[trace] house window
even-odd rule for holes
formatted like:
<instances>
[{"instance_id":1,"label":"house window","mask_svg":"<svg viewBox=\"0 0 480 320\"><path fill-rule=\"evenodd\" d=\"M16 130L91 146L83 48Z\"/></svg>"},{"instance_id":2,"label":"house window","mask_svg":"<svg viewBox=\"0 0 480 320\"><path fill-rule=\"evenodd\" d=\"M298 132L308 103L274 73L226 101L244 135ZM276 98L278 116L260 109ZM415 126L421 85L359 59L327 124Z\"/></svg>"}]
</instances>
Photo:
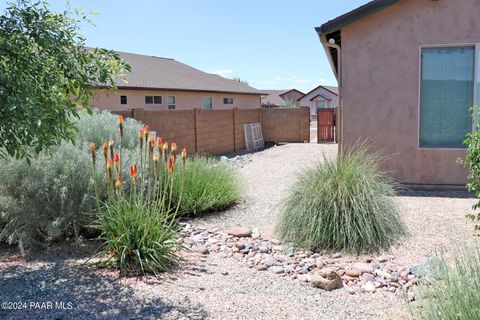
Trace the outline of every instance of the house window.
<instances>
[{"instance_id":1,"label":"house window","mask_svg":"<svg viewBox=\"0 0 480 320\"><path fill-rule=\"evenodd\" d=\"M153 104L153 96L145 96L145 104Z\"/></svg>"},{"instance_id":2,"label":"house window","mask_svg":"<svg viewBox=\"0 0 480 320\"><path fill-rule=\"evenodd\" d=\"M204 97L203 100L203 105L204 109L212 109L212 97Z\"/></svg>"},{"instance_id":3,"label":"house window","mask_svg":"<svg viewBox=\"0 0 480 320\"><path fill-rule=\"evenodd\" d=\"M162 96L154 96L154 100L153 103L156 104L162 104Z\"/></svg>"},{"instance_id":4,"label":"house window","mask_svg":"<svg viewBox=\"0 0 480 320\"><path fill-rule=\"evenodd\" d=\"M125 95L121 95L120 98L120 104L125 105L127 104L127 96Z\"/></svg>"},{"instance_id":5,"label":"house window","mask_svg":"<svg viewBox=\"0 0 480 320\"><path fill-rule=\"evenodd\" d=\"M176 100L175 96L168 96L168 109L175 109L176 104Z\"/></svg>"},{"instance_id":6,"label":"house window","mask_svg":"<svg viewBox=\"0 0 480 320\"><path fill-rule=\"evenodd\" d=\"M449 47L447 48L423 48L421 54L420 122L420 147L431 148L462 148L466 134L472 130L472 121L469 110L474 103L475 47Z\"/></svg>"},{"instance_id":7,"label":"house window","mask_svg":"<svg viewBox=\"0 0 480 320\"><path fill-rule=\"evenodd\" d=\"M223 98L223 104L225 104L229 105L233 104L233 98L231 97L227 97Z\"/></svg>"}]
</instances>

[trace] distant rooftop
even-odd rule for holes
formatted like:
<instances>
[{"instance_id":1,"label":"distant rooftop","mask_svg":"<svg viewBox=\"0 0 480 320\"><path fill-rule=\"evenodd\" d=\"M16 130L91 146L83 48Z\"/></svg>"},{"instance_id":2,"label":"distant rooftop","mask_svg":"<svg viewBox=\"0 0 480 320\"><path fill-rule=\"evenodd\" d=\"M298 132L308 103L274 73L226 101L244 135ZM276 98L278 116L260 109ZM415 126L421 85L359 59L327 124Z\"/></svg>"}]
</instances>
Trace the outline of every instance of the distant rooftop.
<instances>
[{"instance_id":1,"label":"distant rooftop","mask_svg":"<svg viewBox=\"0 0 480 320\"><path fill-rule=\"evenodd\" d=\"M138 89L150 89L169 90L192 91L223 92L228 93L263 94L259 90L238 81L227 79L215 74L207 73L177 61L173 59L121 52L117 52L121 58L128 62L131 66L131 71L126 77L128 84L121 80L116 81L119 88Z\"/></svg>"}]
</instances>

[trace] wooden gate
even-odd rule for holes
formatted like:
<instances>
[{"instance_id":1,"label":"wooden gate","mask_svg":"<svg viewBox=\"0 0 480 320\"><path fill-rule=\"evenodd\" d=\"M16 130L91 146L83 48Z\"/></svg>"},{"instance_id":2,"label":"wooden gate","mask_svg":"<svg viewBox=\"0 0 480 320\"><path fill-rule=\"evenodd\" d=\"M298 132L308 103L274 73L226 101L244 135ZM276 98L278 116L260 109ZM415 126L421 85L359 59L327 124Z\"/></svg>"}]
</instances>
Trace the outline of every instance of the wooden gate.
<instances>
[{"instance_id":1,"label":"wooden gate","mask_svg":"<svg viewBox=\"0 0 480 320\"><path fill-rule=\"evenodd\" d=\"M322 143L335 142L335 108L324 108L322 109L317 109L317 139L318 143Z\"/></svg>"}]
</instances>

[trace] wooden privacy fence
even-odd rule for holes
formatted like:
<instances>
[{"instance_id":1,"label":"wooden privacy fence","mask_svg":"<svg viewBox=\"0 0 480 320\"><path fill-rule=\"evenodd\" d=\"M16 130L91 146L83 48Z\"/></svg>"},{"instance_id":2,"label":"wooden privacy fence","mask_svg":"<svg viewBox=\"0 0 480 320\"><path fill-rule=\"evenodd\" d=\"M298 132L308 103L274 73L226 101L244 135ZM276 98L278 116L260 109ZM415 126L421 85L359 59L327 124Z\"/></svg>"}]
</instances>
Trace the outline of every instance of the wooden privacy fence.
<instances>
[{"instance_id":1,"label":"wooden privacy fence","mask_svg":"<svg viewBox=\"0 0 480 320\"><path fill-rule=\"evenodd\" d=\"M125 117L132 117L148 125L163 139L169 142L176 142L179 147L185 147L191 152L217 155L246 149L243 124L249 123L260 122L265 142L275 143L286 142L310 142L309 121L309 108L273 109L240 109L236 108L230 109L220 109L156 110L139 108L125 111L112 111Z\"/></svg>"},{"instance_id":2,"label":"wooden privacy fence","mask_svg":"<svg viewBox=\"0 0 480 320\"><path fill-rule=\"evenodd\" d=\"M317 142L319 143L332 142L336 142L335 131L335 108L325 108L323 109L318 109L317 112L318 117L317 122L318 126L317 131Z\"/></svg>"}]
</instances>

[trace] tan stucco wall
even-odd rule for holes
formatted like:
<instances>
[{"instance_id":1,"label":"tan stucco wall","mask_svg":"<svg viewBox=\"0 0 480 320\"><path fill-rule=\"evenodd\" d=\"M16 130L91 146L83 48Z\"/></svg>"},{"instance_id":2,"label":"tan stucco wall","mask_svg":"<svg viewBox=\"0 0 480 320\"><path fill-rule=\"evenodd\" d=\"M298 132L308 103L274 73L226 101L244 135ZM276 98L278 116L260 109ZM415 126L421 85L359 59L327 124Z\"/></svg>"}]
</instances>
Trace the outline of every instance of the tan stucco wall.
<instances>
[{"instance_id":1,"label":"tan stucco wall","mask_svg":"<svg viewBox=\"0 0 480 320\"><path fill-rule=\"evenodd\" d=\"M326 108L334 108L338 106L338 96L330 91L322 87L320 87L315 90L302 97L298 103L300 107L308 107L310 110L310 115L312 119L316 119L317 111L315 101L322 101L326 102ZM328 100L318 95L320 94L328 98Z\"/></svg>"},{"instance_id":2,"label":"tan stucco wall","mask_svg":"<svg viewBox=\"0 0 480 320\"><path fill-rule=\"evenodd\" d=\"M297 91L291 91L281 95L281 97L285 100L287 99L291 101L297 106L299 106L299 104L297 100L301 98L304 95Z\"/></svg>"},{"instance_id":3,"label":"tan stucco wall","mask_svg":"<svg viewBox=\"0 0 480 320\"><path fill-rule=\"evenodd\" d=\"M360 139L368 138L372 142L375 149L381 150L392 158L387 162L387 168L393 170L395 177L403 183L416 184L438 184L459 185L465 183L467 172L455 161L466 154L464 149L419 149L419 53L421 45L455 44L476 43L480 42L480 1L476 0L403 0L396 4L347 26L342 30L343 68L343 87L344 91L343 106L343 142L348 145Z\"/></svg>"},{"instance_id":4,"label":"tan stucco wall","mask_svg":"<svg viewBox=\"0 0 480 320\"><path fill-rule=\"evenodd\" d=\"M168 96L176 96L176 109L182 109L203 108L203 97L212 97L212 101L213 109L251 108L260 108L260 95L239 94L200 92L168 91L146 90L132 90L120 89L116 91L99 90L96 98L92 102L93 106L100 109L117 110L122 110L136 108L156 109L163 110L168 109ZM162 96L162 104L145 104L145 96ZM223 97L233 97L233 104L223 105ZM127 95L127 105L120 104L120 95Z\"/></svg>"}]
</instances>

